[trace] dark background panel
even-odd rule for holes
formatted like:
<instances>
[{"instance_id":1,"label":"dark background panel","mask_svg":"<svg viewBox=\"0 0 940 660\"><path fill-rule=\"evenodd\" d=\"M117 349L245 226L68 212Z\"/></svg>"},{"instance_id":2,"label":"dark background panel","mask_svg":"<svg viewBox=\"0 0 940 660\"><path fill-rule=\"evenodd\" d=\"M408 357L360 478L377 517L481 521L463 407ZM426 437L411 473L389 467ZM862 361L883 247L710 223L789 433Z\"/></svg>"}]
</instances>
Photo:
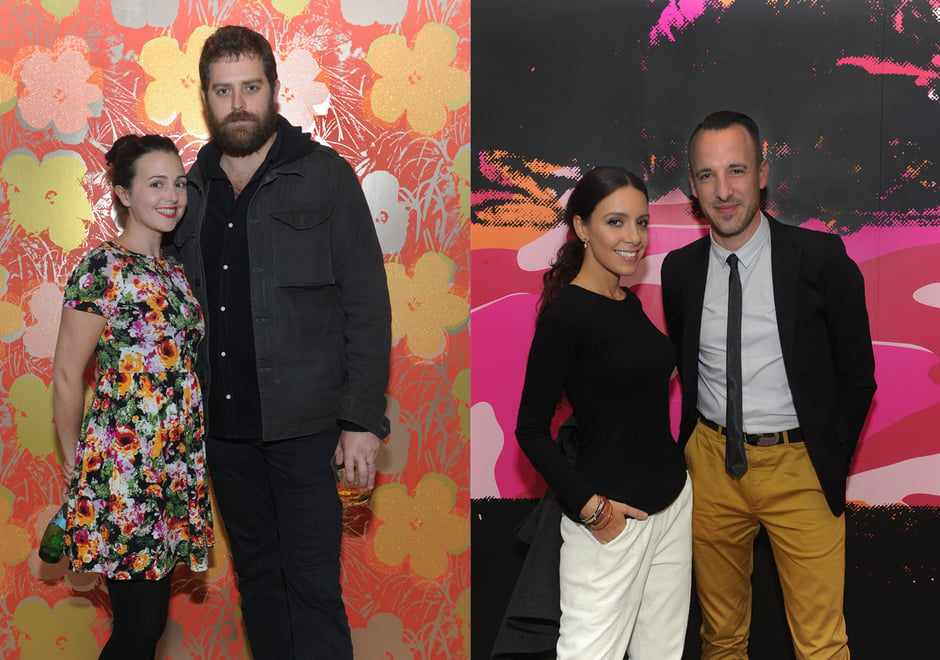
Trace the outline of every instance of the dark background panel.
<instances>
[{"instance_id":1,"label":"dark background panel","mask_svg":"<svg viewBox=\"0 0 940 660\"><path fill-rule=\"evenodd\" d=\"M675 41L664 38L650 46L649 29L668 3L598 0L587 3L533 0L506 2L479 0L473 4L474 75L473 144L476 151L503 149L520 155L582 165L621 164L646 176L654 198L678 187L686 191L685 146L690 131L709 112L727 107L749 113L760 125L772 166L768 199L782 219L796 224L816 216L848 231L873 222L872 211L902 212L936 205L936 188L904 175L940 151L940 134L928 117L935 116L940 104L930 98L930 86L917 86L909 76L873 75L857 65L838 64L841 58L867 56L920 63L929 70L940 39L940 28L926 0L904 3L904 32L896 32L894 15L900 3L823 2L738 2L721 11L717 3L695 22L672 31ZM932 182L937 167L931 162L921 171Z\"/></svg>"},{"instance_id":2,"label":"dark background panel","mask_svg":"<svg viewBox=\"0 0 940 660\"><path fill-rule=\"evenodd\" d=\"M847 559L845 612L852 656L856 660L935 660L940 657L940 631L937 626L940 609L940 507L866 507L850 504L847 509ZM473 658L488 658L528 546L516 540L514 530L538 500L485 498L471 500L473 600ZM754 596L749 654L755 660L790 660L794 658L779 585L768 538L762 530L755 542L755 567L752 582ZM700 614L693 600L684 660L698 659Z\"/></svg>"},{"instance_id":3,"label":"dark background panel","mask_svg":"<svg viewBox=\"0 0 940 660\"><path fill-rule=\"evenodd\" d=\"M868 62L906 62L936 74L940 67L931 61L940 51L940 22L929 0L736 1L725 8L709 2L705 15L650 44L650 27L673 1L473 0L473 148L477 155L507 152L514 171L559 194L570 187L570 179L525 169L527 158L586 167L601 164L622 164L646 178L654 199L675 189L687 191L685 144L694 126L713 109L735 109L751 115L760 125L771 170L767 194L768 211L793 225L817 217L845 234L866 226L938 222L937 160L940 149L938 78L928 76L918 85L912 76L872 73L842 58L869 57ZM848 513L846 615L853 658L940 659L936 623L940 610L940 516L935 508L897 506L868 509L850 505ZM511 532L534 503L528 500L476 500L472 504L474 657L486 658L526 550ZM793 658L770 548L763 534L756 543L751 657L758 660ZM526 188L485 178L474 157L473 190L505 188L516 197L524 197ZM534 222L521 216L503 221L514 226ZM686 657L696 657L697 640L692 640ZM691 635L697 635L697 612L693 609ZM493 202L483 200L473 206L475 212Z\"/></svg>"}]
</instances>

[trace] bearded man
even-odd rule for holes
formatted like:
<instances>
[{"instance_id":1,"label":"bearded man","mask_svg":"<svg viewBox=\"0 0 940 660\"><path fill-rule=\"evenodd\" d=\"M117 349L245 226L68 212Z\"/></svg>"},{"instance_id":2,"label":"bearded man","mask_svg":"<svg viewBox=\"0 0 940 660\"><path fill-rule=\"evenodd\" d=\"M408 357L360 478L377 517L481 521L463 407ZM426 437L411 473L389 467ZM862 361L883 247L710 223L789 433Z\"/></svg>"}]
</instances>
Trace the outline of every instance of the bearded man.
<instances>
[{"instance_id":1,"label":"bearded man","mask_svg":"<svg viewBox=\"0 0 940 660\"><path fill-rule=\"evenodd\" d=\"M255 660L297 658L353 658L350 632L340 588L341 508L329 461L345 462L347 476L364 488L374 486L376 456L389 429L384 398L389 370L391 312L382 255L370 213L356 175L346 160L276 114L279 85L272 47L262 35L243 27L226 25L206 40L199 63L202 96L212 138L200 151L188 175L189 207L172 240L206 316L208 332L197 368L206 396L208 466L231 546L248 638Z\"/></svg>"}]
</instances>

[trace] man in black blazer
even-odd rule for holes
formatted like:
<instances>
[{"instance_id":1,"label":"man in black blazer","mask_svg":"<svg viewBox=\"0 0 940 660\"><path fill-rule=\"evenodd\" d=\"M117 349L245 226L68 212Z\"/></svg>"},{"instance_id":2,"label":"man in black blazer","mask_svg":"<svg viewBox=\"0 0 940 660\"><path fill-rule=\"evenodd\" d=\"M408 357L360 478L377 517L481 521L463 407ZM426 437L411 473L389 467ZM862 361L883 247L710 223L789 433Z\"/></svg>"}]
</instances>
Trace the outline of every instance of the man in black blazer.
<instances>
[{"instance_id":1,"label":"man in black blazer","mask_svg":"<svg viewBox=\"0 0 940 660\"><path fill-rule=\"evenodd\" d=\"M874 365L862 275L838 237L782 224L760 212L761 194L767 183L769 166L762 156L757 125L746 115L725 111L710 114L694 131L689 142L689 179L692 192L711 227L709 235L667 255L661 275L666 324L676 348L683 396L680 435L693 483L693 559L702 611L703 658L746 658L751 606L750 578L755 534L763 524L772 543L797 658L849 658L842 607L845 563L845 480L875 390Z\"/></svg>"}]
</instances>

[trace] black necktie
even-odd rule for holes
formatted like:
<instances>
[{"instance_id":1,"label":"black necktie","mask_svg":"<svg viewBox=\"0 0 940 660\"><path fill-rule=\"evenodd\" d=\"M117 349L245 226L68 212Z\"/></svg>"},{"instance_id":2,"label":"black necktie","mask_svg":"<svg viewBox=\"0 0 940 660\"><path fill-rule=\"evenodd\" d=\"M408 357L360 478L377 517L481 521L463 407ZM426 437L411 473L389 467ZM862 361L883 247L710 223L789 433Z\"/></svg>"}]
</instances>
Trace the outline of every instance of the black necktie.
<instances>
[{"instance_id":1,"label":"black necktie","mask_svg":"<svg viewBox=\"0 0 940 660\"><path fill-rule=\"evenodd\" d=\"M741 343L742 303L742 293L737 256L732 253L726 258L730 268L728 306L727 344L726 365L727 395L726 420L726 469L731 476L739 477L747 471L747 460L744 446Z\"/></svg>"}]
</instances>

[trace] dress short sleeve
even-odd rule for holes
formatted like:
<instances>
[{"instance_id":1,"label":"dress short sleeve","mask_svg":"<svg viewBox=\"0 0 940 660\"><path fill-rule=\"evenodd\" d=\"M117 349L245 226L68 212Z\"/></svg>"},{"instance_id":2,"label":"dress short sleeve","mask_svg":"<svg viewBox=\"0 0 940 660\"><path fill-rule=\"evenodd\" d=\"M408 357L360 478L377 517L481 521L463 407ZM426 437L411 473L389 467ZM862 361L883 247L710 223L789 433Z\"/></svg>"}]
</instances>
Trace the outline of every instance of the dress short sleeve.
<instances>
[{"instance_id":1,"label":"dress short sleeve","mask_svg":"<svg viewBox=\"0 0 940 660\"><path fill-rule=\"evenodd\" d=\"M117 297L118 283L107 253L97 248L85 255L72 272L66 284L63 307L92 313L109 318L114 314Z\"/></svg>"}]
</instances>

